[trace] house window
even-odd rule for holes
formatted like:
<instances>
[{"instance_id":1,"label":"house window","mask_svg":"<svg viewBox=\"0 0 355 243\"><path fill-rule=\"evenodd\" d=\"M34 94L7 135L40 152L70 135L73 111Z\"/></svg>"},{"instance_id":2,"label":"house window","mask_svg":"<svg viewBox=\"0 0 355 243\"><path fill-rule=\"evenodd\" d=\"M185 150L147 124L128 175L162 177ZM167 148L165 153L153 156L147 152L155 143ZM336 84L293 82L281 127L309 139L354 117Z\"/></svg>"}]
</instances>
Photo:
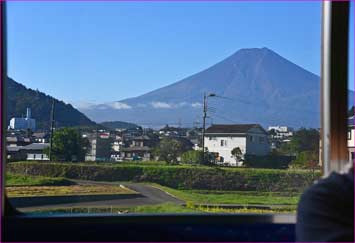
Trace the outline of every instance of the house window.
<instances>
[{"instance_id":1,"label":"house window","mask_svg":"<svg viewBox=\"0 0 355 243\"><path fill-rule=\"evenodd\" d=\"M351 140L351 130L348 130L348 140Z\"/></svg>"},{"instance_id":2,"label":"house window","mask_svg":"<svg viewBox=\"0 0 355 243\"><path fill-rule=\"evenodd\" d=\"M227 141L225 140L221 140L221 144L222 148L223 146L227 146Z\"/></svg>"}]
</instances>

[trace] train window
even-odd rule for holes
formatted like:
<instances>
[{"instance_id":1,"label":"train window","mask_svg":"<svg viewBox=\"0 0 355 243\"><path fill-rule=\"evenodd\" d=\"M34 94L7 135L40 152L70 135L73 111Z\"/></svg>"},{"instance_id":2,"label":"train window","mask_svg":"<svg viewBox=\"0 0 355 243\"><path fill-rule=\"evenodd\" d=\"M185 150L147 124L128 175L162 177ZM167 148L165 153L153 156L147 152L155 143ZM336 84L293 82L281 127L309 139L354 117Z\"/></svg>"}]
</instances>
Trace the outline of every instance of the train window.
<instances>
[{"instance_id":1,"label":"train window","mask_svg":"<svg viewBox=\"0 0 355 243\"><path fill-rule=\"evenodd\" d=\"M349 33L349 38L350 36L349 45L349 57L348 55L349 64L348 77L349 75L348 89L354 91L354 58L355 60L354 53L355 53L354 46L354 3L350 1L350 10ZM354 160L355 146L355 138L354 125L355 127L354 118L354 93L350 93L348 99L348 105L350 108L348 112L348 141L347 139L348 145L348 152L349 162L353 162Z\"/></svg>"},{"instance_id":2,"label":"train window","mask_svg":"<svg viewBox=\"0 0 355 243\"><path fill-rule=\"evenodd\" d=\"M321 47L322 9L321 2L154 2L15 2L6 2L6 55L3 82L6 102L3 147L6 156L3 162L6 205L9 214L22 217L20 223L43 217L65 227L66 218L76 219L81 225L91 221L86 218L96 214L104 226L110 223L114 214L127 223L136 216L171 215L176 222L185 222L184 215L189 214L192 223L201 215L215 216L216 232L221 222L241 222L263 222L257 215L272 222L294 223L297 204L303 191L323 175L334 169L333 162L328 162L330 141L323 139L329 128L327 121L334 115L323 111L330 91L320 82L329 79L321 62L321 56L327 46ZM348 162L355 149L348 144L342 148ZM350 98L346 110L353 117L354 101ZM354 87L350 85L345 91L349 97L354 97ZM271 226L268 230L279 236L283 232ZM272 241L273 233L266 233L262 235ZM151 228L146 228L146 235L151 234ZM154 222L161 222L155 217L149 218Z\"/></svg>"},{"instance_id":3,"label":"train window","mask_svg":"<svg viewBox=\"0 0 355 243\"><path fill-rule=\"evenodd\" d=\"M294 214L299 197L303 190L321 175L319 156L320 116L320 57L321 3L184 3L132 3L58 2L54 3L20 2L9 2L7 6L8 74L7 85L7 125L6 146L8 157L6 168L6 191L11 204L22 212L37 214L112 213L118 214L162 212L285 213ZM219 163L214 154L222 156L225 160ZM266 15L265 9L273 13Z\"/></svg>"}]
</instances>

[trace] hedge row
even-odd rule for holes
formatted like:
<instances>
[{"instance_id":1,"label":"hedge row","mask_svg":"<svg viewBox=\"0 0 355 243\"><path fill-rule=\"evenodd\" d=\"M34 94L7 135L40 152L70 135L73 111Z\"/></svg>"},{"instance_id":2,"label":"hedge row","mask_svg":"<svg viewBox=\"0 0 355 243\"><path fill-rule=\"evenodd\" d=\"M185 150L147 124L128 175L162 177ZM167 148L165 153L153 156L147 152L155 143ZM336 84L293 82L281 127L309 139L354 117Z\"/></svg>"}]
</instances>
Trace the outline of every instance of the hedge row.
<instances>
[{"instance_id":1,"label":"hedge row","mask_svg":"<svg viewBox=\"0 0 355 243\"><path fill-rule=\"evenodd\" d=\"M7 171L13 173L31 175L37 175L51 177L62 177L74 179L105 181L124 181L151 182L174 188L181 189L218 190L279 191L302 191L314 181L314 177L320 177L319 173L313 174L309 172L301 171L274 170L268 169L228 168L193 166L150 166L128 165L118 165L114 166L106 165L89 165L70 163L54 163L32 162L17 162L7 164Z\"/></svg>"}]
</instances>

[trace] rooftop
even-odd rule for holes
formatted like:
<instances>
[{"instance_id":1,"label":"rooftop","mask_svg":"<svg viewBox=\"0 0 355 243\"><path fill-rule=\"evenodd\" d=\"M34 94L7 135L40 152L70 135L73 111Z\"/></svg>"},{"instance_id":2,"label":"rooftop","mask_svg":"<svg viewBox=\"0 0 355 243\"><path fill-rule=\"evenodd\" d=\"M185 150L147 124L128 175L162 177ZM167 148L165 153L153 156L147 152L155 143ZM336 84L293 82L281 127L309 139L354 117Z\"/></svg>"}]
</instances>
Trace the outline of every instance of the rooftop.
<instances>
[{"instance_id":1,"label":"rooftop","mask_svg":"<svg viewBox=\"0 0 355 243\"><path fill-rule=\"evenodd\" d=\"M250 129L255 128L259 128L265 132L265 130L258 124L216 124L218 125L213 125L210 127L206 129L206 133L247 133Z\"/></svg>"},{"instance_id":2,"label":"rooftop","mask_svg":"<svg viewBox=\"0 0 355 243\"><path fill-rule=\"evenodd\" d=\"M150 148L146 146L141 147L137 146L133 147L128 147L122 148L123 153L124 152L128 152L141 151L151 151L151 148Z\"/></svg>"},{"instance_id":3,"label":"rooftop","mask_svg":"<svg viewBox=\"0 0 355 243\"><path fill-rule=\"evenodd\" d=\"M48 147L49 147L49 143L33 143L22 147L22 149L29 150L42 150Z\"/></svg>"}]
</instances>

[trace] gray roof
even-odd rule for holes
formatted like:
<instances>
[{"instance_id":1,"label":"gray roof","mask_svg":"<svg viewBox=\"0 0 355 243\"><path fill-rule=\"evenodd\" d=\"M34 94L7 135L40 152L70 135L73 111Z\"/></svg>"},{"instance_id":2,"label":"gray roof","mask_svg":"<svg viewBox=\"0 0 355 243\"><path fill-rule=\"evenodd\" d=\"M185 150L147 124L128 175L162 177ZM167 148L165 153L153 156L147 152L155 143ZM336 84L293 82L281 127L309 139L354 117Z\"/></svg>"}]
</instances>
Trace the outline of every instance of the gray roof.
<instances>
[{"instance_id":1,"label":"gray roof","mask_svg":"<svg viewBox=\"0 0 355 243\"><path fill-rule=\"evenodd\" d=\"M122 152L127 152L142 151L149 151L152 149L146 146L141 147L137 146L134 147L126 147L121 149Z\"/></svg>"},{"instance_id":2,"label":"gray roof","mask_svg":"<svg viewBox=\"0 0 355 243\"><path fill-rule=\"evenodd\" d=\"M224 133L222 134L229 133L247 133L250 129L255 128L260 128L263 132L267 133L266 132L259 124L216 124L218 125L213 125L210 127L206 129L206 133Z\"/></svg>"},{"instance_id":3,"label":"gray roof","mask_svg":"<svg viewBox=\"0 0 355 243\"><path fill-rule=\"evenodd\" d=\"M150 137L146 135L141 135L143 136L139 136L131 137L130 140L150 140L151 138Z\"/></svg>"},{"instance_id":4,"label":"gray roof","mask_svg":"<svg viewBox=\"0 0 355 243\"><path fill-rule=\"evenodd\" d=\"M6 141L9 142L17 142L18 140L18 138L16 137L6 137Z\"/></svg>"},{"instance_id":5,"label":"gray roof","mask_svg":"<svg viewBox=\"0 0 355 243\"><path fill-rule=\"evenodd\" d=\"M44 138L50 135L44 132L35 132L31 135L34 137L39 138Z\"/></svg>"},{"instance_id":6,"label":"gray roof","mask_svg":"<svg viewBox=\"0 0 355 243\"><path fill-rule=\"evenodd\" d=\"M29 150L42 150L48 147L49 147L49 143L33 143L22 147L22 149Z\"/></svg>"},{"instance_id":7,"label":"gray roof","mask_svg":"<svg viewBox=\"0 0 355 243\"><path fill-rule=\"evenodd\" d=\"M20 150L20 148L21 150L23 146L7 146L6 149L8 152L16 152Z\"/></svg>"}]
</instances>

